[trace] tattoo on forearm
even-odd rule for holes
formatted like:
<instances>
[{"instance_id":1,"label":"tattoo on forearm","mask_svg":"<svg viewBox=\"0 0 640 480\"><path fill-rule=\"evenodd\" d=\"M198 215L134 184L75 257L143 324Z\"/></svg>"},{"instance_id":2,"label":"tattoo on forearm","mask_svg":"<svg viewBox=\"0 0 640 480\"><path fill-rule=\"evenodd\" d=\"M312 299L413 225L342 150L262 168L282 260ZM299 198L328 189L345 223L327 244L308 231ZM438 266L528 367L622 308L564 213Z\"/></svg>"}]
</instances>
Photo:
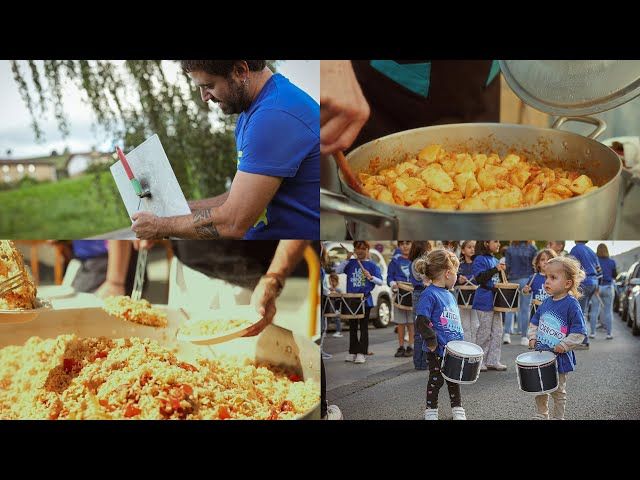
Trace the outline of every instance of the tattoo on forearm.
<instances>
[{"instance_id":1,"label":"tattoo on forearm","mask_svg":"<svg viewBox=\"0 0 640 480\"><path fill-rule=\"evenodd\" d=\"M195 231L200 239L214 239L221 238L215 226L211 222L206 224L195 227Z\"/></svg>"},{"instance_id":2,"label":"tattoo on forearm","mask_svg":"<svg viewBox=\"0 0 640 480\"><path fill-rule=\"evenodd\" d=\"M193 222L196 223L202 220L203 220L207 219L211 217L211 213L210 209L201 209L203 210L198 210L194 211L193 216Z\"/></svg>"},{"instance_id":3,"label":"tattoo on forearm","mask_svg":"<svg viewBox=\"0 0 640 480\"><path fill-rule=\"evenodd\" d=\"M194 225L194 229L199 239L214 239L221 238L215 226L212 221L199 225ZM193 213L193 223L196 224L201 221L211 218L211 209L204 209L202 210L198 210Z\"/></svg>"}]
</instances>

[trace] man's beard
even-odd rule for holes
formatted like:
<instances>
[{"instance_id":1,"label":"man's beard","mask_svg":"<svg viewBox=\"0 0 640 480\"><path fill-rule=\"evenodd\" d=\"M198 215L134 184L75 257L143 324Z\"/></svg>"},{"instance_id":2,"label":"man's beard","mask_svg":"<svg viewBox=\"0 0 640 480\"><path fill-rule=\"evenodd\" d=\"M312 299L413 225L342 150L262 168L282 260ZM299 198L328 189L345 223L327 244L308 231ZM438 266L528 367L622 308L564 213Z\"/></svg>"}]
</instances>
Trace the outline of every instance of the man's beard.
<instances>
[{"instance_id":1,"label":"man's beard","mask_svg":"<svg viewBox=\"0 0 640 480\"><path fill-rule=\"evenodd\" d=\"M230 95L227 101L221 102L219 105L223 113L229 115L238 114L248 109L251 104L251 99L249 95L247 87L240 82L235 82L230 79Z\"/></svg>"}]
</instances>

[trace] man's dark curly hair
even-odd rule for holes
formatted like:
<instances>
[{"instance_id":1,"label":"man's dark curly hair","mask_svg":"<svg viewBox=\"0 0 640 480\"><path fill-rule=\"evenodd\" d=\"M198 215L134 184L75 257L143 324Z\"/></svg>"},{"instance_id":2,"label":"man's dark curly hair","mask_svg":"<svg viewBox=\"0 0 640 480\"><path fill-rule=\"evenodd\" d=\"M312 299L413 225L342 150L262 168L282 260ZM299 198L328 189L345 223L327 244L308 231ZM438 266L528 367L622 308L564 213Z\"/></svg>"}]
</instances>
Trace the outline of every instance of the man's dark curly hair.
<instances>
[{"instance_id":1,"label":"man's dark curly hair","mask_svg":"<svg viewBox=\"0 0 640 480\"><path fill-rule=\"evenodd\" d=\"M236 62L241 61L242 60L181 60L181 67L185 73L196 71L203 71L209 74L222 76L226 78L229 77ZM266 60L245 60L248 66L250 71L260 71L266 67Z\"/></svg>"}]
</instances>

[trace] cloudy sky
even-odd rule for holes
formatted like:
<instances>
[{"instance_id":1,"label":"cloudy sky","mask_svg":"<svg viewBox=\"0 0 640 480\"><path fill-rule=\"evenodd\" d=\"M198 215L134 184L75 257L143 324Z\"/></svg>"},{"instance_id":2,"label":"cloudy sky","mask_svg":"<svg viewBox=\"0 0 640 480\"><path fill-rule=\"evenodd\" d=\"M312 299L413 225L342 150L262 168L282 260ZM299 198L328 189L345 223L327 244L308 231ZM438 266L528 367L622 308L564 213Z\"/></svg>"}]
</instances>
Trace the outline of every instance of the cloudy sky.
<instances>
[{"instance_id":1,"label":"cloudy sky","mask_svg":"<svg viewBox=\"0 0 640 480\"><path fill-rule=\"evenodd\" d=\"M0 157L6 157L7 148L12 150L11 158L15 159L38 156L47 156L54 149L60 152L67 146L73 151L87 151L94 145L102 149L110 149L111 141L101 132L92 130L93 115L89 107L83 103L80 92L70 84L64 91L64 106L70 125L70 136L64 141L57 129L56 122L51 113L40 123L45 135L45 143L36 143L30 123L30 116L21 98L8 61L0 60L0 121ZM278 71L304 90L319 102L320 76L318 60L287 60L279 63ZM164 68L169 78L177 78L178 68L176 62L165 62ZM26 63L22 69L23 75L27 72Z\"/></svg>"}]
</instances>

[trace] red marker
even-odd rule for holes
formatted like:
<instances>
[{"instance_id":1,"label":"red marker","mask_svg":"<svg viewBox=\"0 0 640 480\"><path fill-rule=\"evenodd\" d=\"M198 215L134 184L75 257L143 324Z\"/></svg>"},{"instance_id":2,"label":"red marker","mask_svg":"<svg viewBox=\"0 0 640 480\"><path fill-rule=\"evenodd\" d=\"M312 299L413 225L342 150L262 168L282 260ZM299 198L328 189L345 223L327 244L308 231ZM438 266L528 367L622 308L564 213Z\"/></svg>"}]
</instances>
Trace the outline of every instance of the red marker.
<instances>
[{"instance_id":1,"label":"red marker","mask_svg":"<svg viewBox=\"0 0 640 480\"><path fill-rule=\"evenodd\" d=\"M124 154L120 148L116 145L116 151L128 177L132 184L135 192L139 197L145 196L142 189L140 182L136 179Z\"/></svg>"}]
</instances>

